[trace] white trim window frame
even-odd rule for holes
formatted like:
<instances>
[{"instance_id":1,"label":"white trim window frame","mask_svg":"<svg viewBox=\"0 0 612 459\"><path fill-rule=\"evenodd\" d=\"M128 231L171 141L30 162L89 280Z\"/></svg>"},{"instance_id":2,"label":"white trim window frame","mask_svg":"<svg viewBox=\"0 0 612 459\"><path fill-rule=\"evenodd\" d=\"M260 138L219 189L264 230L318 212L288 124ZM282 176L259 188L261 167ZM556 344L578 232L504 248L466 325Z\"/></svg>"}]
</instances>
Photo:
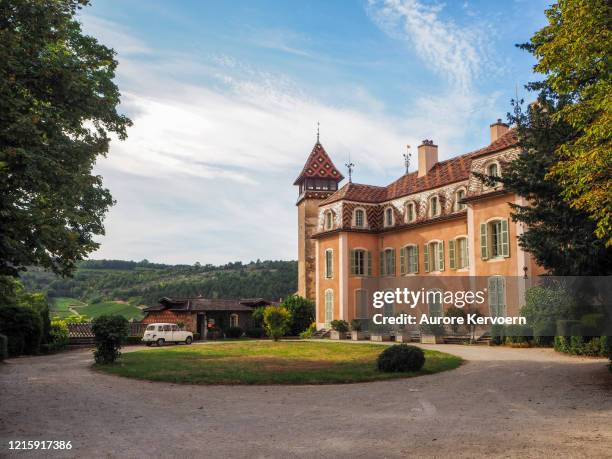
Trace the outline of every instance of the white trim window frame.
<instances>
[{"instance_id":1,"label":"white trim window frame","mask_svg":"<svg viewBox=\"0 0 612 459\"><path fill-rule=\"evenodd\" d=\"M367 214L364 208L360 207L353 209L352 227L357 228L367 228Z\"/></svg>"},{"instance_id":2,"label":"white trim window frame","mask_svg":"<svg viewBox=\"0 0 612 459\"><path fill-rule=\"evenodd\" d=\"M395 219L394 216L393 207L389 205L389 206L385 207L385 209L383 215L383 221L384 219L383 226L386 228L394 226Z\"/></svg>"},{"instance_id":3,"label":"white trim window frame","mask_svg":"<svg viewBox=\"0 0 612 459\"><path fill-rule=\"evenodd\" d=\"M324 214L324 229L325 231L329 231L333 229L334 227L334 216L332 211L331 210L327 210Z\"/></svg>"},{"instance_id":4,"label":"white trim window frame","mask_svg":"<svg viewBox=\"0 0 612 459\"><path fill-rule=\"evenodd\" d=\"M411 223L415 222L417 218L416 205L414 201L408 201L405 205L405 222L407 223Z\"/></svg>"},{"instance_id":5,"label":"white trim window frame","mask_svg":"<svg viewBox=\"0 0 612 459\"><path fill-rule=\"evenodd\" d=\"M455 196L454 209L457 212L467 209L467 205L459 202L466 197L467 192L465 187L461 186L455 191L454 196Z\"/></svg>"},{"instance_id":6,"label":"white trim window frame","mask_svg":"<svg viewBox=\"0 0 612 459\"><path fill-rule=\"evenodd\" d=\"M325 290L324 299L325 297L325 326L328 328L333 320L333 290L330 288Z\"/></svg>"},{"instance_id":7,"label":"white trim window frame","mask_svg":"<svg viewBox=\"0 0 612 459\"><path fill-rule=\"evenodd\" d=\"M430 218L434 218L439 216L441 215L441 211L440 198L437 194L430 196L428 201L429 205L429 214Z\"/></svg>"},{"instance_id":8,"label":"white trim window frame","mask_svg":"<svg viewBox=\"0 0 612 459\"><path fill-rule=\"evenodd\" d=\"M333 249L326 249L325 252L325 268L324 272L325 278L329 279L333 278Z\"/></svg>"}]
</instances>

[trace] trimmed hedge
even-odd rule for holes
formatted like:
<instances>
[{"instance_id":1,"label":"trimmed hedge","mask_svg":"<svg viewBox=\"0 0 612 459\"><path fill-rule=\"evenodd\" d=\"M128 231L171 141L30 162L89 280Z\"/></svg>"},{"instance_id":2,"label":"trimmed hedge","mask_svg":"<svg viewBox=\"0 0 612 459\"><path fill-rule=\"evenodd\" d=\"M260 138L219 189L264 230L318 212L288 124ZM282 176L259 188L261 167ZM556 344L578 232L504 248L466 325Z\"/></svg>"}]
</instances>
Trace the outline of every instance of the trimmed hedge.
<instances>
[{"instance_id":1,"label":"trimmed hedge","mask_svg":"<svg viewBox=\"0 0 612 459\"><path fill-rule=\"evenodd\" d=\"M227 338L240 338L244 333L243 329L240 327L230 327L225 330L225 334Z\"/></svg>"},{"instance_id":2,"label":"trimmed hedge","mask_svg":"<svg viewBox=\"0 0 612 459\"><path fill-rule=\"evenodd\" d=\"M576 355L609 357L612 360L610 352L610 337L606 336L596 337L572 336L555 336L554 341L554 349L559 352Z\"/></svg>"},{"instance_id":3,"label":"trimmed hedge","mask_svg":"<svg viewBox=\"0 0 612 459\"><path fill-rule=\"evenodd\" d=\"M378 356L377 363L377 367L379 371L388 372L409 372L421 370L425 362L424 352L419 348L415 346L403 344L398 345L393 345L387 348Z\"/></svg>"}]
</instances>

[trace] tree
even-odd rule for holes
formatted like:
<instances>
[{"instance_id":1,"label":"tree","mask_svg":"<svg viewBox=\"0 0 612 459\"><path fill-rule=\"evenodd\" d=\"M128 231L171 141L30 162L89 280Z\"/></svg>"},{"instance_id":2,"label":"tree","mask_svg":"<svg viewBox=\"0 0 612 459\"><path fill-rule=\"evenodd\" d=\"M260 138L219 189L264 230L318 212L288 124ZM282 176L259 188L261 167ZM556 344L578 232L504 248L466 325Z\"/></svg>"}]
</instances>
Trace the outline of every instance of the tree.
<instances>
[{"instance_id":1,"label":"tree","mask_svg":"<svg viewBox=\"0 0 612 459\"><path fill-rule=\"evenodd\" d=\"M286 308L291 314L291 322L289 328L289 334L293 336L297 336L308 328L315 319L315 306L313 302L307 299L297 295L290 295L283 301L282 306Z\"/></svg>"},{"instance_id":2,"label":"tree","mask_svg":"<svg viewBox=\"0 0 612 459\"><path fill-rule=\"evenodd\" d=\"M566 103L560 104L552 116L552 121L566 123L573 128L572 134L555 145L555 152L559 159L550 168L547 178L556 180L560 185L561 196L574 208L584 212L596 222L594 230L597 237L612 245L612 83L610 57L612 53L612 4L606 0L564 0L554 3L545 13L549 23L533 35L529 43L519 46L533 54L539 60L533 69L547 77L543 81L531 84L529 88L545 92L550 99L565 99Z\"/></svg>"},{"instance_id":3,"label":"tree","mask_svg":"<svg viewBox=\"0 0 612 459\"><path fill-rule=\"evenodd\" d=\"M92 321L92 331L95 335L96 349L94 356L96 363L101 364L106 364L113 363L120 355L119 349L127 337L129 332L127 319L119 315L103 315L96 318Z\"/></svg>"},{"instance_id":4,"label":"tree","mask_svg":"<svg viewBox=\"0 0 612 459\"><path fill-rule=\"evenodd\" d=\"M551 99L547 90L543 88L536 103L531 104L525 112L520 101L513 101L514 113L509 116L510 122L515 124L519 141L520 154L504 168L504 174L500 177L492 177L475 174L487 184L494 185L501 181L505 189L526 199L525 205L510 203L512 219L525 224L525 232L518 237L521 247L533 255L537 263L554 275L567 276L606 275L612 273L612 247L606 247L605 241L595 236L596 224L585 211L573 207L564 199L562 186L549 173L560 159L557 153L557 148L576 136L576 129L556 115L570 102L566 97Z\"/></svg>"},{"instance_id":5,"label":"tree","mask_svg":"<svg viewBox=\"0 0 612 459\"><path fill-rule=\"evenodd\" d=\"M114 51L98 43L96 39L82 34L80 24L75 18L77 11L88 4L87 0L34 1L15 0L0 4L0 275L15 276L27 266L40 265L62 275L71 275L76 262L98 247L93 237L104 234L103 217L113 202L110 192L103 187L101 176L92 175L92 168L97 158L107 153L112 133L122 140L126 138L126 129L132 121L116 112L120 94L113 80L117 64Z\"/></svg>"},{"instance_id":6,"label":"tree","mask_svg":"<svg viewBox=\"0 0 612 459\"><path fill-rule=\"evenodd\" d=\"M281 306L275 306L271 305L266 307L264 310L263 318L266 331L269 337L273 338L274 341L278 341L288 330L291 319L291 315L287 309Z\"/></svg>"}]
</instances>

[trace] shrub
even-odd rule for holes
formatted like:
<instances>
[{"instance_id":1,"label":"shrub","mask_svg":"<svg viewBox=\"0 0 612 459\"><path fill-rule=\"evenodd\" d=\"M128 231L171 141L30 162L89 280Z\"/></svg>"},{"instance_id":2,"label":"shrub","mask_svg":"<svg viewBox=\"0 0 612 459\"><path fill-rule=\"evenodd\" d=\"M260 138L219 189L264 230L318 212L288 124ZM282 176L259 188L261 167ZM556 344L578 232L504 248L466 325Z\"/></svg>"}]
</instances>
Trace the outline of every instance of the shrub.
<instances>
[{"instance_id":1,"label":"shrub","mask_svg":"<svg viewBox=\"0 0 612 459\"><path fill-rule=\"evenodd\" d=\"M252 324L253 328L263 328L264 326L263 318L265 307L266 306L260 306L254 310L251 316L252 320Z\"/></svg>"},{"instance_id":2,"label":"shrub","mask_svg":"<svg viewBox=\"0 0 612 459\"><path fill-rule=\"evenodd\" d=\"M340 332L347 332L349 329L349 323L344 320L334 320L330 322L330 324L333 330Z\"/></svg>"},{"instance_id":3,"label":"shrub","mask_svg":"<svg viewBox=\"0 0 612 459\"><path fill-rule=\"evenodd\" d=\"M8 339L6 335L0 334L0 361L2 361L8 358Z\"/></svg>"},{"instance_id":4,"label":"shrub","mask_svg":"<svg viewBox=\"0 0 612 459\"><path fill-rule=\"evenodd\" d=\"M555 332L555 327L554 323L550 322L540 322L533 325L534 344L541 346L551 346L553 343Z\"/></svg>"},{"instance_id":5,"label":"shrub","mask_svg":"<svg viewBox=\"0 0 612 459\"><path fill-rule=\"evenodd\" d=\"M527 343L531 340L533 333L531 328L526 326L520 325L509 325L506 329L506 342L518 344L519 343Z\"/></svg>"},{"instance_id":6,"label":"shrub","mask_svg":"<svg viewBox=\"0 0 612 459\"><path fill-rule=\"evenodd\" d=\"M491 330L491 342L496 345L501 345L505 342L506 338L506 330L504 325L494 324L496 325L492 325Z\"/></svg>"},{"instance_id":7,"label":"shrub","mask_svg":"<svg viewBox=\"0 0 612 459\"><path fill-rule=\"evenodd\" d=\"M352 331L357 331L357 332L362 330L362 325L361 320L357 319L353 319L350 324L350 327Z\"/></svg>"},{"instance_id":8,"label":"shrub","mask_svg":"<svg viewBox=\"0 0 612 459\"><path fill-rule=\"evenodd\" d=\"M315 307L314 302L297 295L290 295L283 301L282 306L286 308L291 314L291 319L288 333L293 336L297 336L302 332L306 330L315 319Z\"/></svg>"},{"instance_id":9,"label":"shrub","mask_svg":"<svg viewBox=\"0 0 612 459\"><path fill-rule=\"evenodd\" d=\"M291 315L287 309L281 306L267 306L264 311L264 326L269 337L273 338L274 341L278 341L288 330L291 318Z\"/></svg>"},{"instance_id":10,"label":"shrub","mask_svg":"<svg viewBox=\"0 0 612 459\"><path fill-rule=\"evenodd\" d=\"M257 327L253 327L246 329L245 333L247 337L252 338L261 338L265 336L265 331L263 328Z\"/></svg>"},{"instance_id":11,"label":"shrub","mask_svg":"<svg viewBox=\"0 0 612 459\"><path fill-rule=\"evenodd\" d=\"M67 323L65 321L55 318L51 321L50 330L50 336L49 349L51 352L55 352L60 351L66 348L69 343L69 331Z\"/></svg>"},{"instance_id":12,"label":"shrub","mask_svg":"<svg viewBox=\"0 0 612 459\"><path fill-rule=\"evenodd\" d=\"M96 363L101 364L113 363L120 355L119 349L129 333L128 326L128 321L123 316L115 315L102 315L92 321L92 331L95 335L96 349L94 356Z\"/></svg>"},{"instance_id":13,"label":"shrub","mask_svg":"<svg viewBox=\"0 0 612 459\"><path fill-rule=\"evenodd\" d=\"M194 334L193 332L193 340L196 341L200 339L200 333L195 332Z\"/></svg>"},{"instance_id":14,"label":"shrub","mask_svg":"<svg viewBox=\"0 0 612 459\"><path fill-rule=\"evenodd\" d=\"M17 356L23 354L36 354L39 352L43 331L43 323L40 313L28 307L11 305L11 306L0 307L0 333L6 335L8 340L8 352L9 356Z\"/></svg>"},{"instance_id":15,"label":"shrub","mask_svg":"<svg viewBox=\"0 0 612 459\"><path fill-rule=\"evenodd\" d=\"M306 339L311 338L316 331L317 330L316 326L316 322L312 322L308 328L304 331L300 333L299 337L303 339Z\"/></svg>"},{"instance_id":16,"label":"shrub","mask_svg":"<svg viewBox=\"0 0 612 459\"><path fill-rule=\"evenodd\" d=\"M406 372L417 371L421 369L425 362L424 352L419 347L403 344L398 345L394 345L387 348L378 356L377 363L377 367L379 371L388 372Z\"/></svg>"},{"instance_id":17,"label":"shrub","mask_svg":"<svg viewBox=\"0 0 612 459\"><path fill-rule=\"evenodd\" d=\"M237 326L235 327L230 327L226 329L225 333L226 337L231 338L240 338L243 334L244 332L242 328Z\"/></svg>"},{"instance_id":18,"label":"shrub","mask_svg":"<svg viewBox=\"0 0 612 459\"><path fill-rule=\"evenodd\" d=\"M450 306L444 313L445 317L460 317L465 319L466 317L466 312L462 309L464 308L459 308L455 306ZM460 329L461 325L457 323L452 323L450 326L453 333L457 333Z\"/></svg>"}]
</instances>

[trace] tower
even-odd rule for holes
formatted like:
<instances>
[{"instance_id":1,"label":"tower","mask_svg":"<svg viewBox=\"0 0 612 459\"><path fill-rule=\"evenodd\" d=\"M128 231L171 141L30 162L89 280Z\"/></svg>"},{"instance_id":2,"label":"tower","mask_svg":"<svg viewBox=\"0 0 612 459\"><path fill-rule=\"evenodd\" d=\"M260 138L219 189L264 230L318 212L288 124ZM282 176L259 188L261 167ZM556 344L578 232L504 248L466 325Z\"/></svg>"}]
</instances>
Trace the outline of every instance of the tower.
<instances>
[{"instance_id":1,"label":"tower","mask_svg":"<svg viewBox=\"0 0 612 459\"><path fill-rule=\"evenodd\" d=\"M320 142L317 133L317 140L309 156L303 169L293 184L299 187L299 195L296 205L298 209L298 295L315 301L315 294L316 246L312 236L316 231L318 218L318 205L338 189L338 184L344 177L335 166Z\"/></svg>"}]
</instances>

